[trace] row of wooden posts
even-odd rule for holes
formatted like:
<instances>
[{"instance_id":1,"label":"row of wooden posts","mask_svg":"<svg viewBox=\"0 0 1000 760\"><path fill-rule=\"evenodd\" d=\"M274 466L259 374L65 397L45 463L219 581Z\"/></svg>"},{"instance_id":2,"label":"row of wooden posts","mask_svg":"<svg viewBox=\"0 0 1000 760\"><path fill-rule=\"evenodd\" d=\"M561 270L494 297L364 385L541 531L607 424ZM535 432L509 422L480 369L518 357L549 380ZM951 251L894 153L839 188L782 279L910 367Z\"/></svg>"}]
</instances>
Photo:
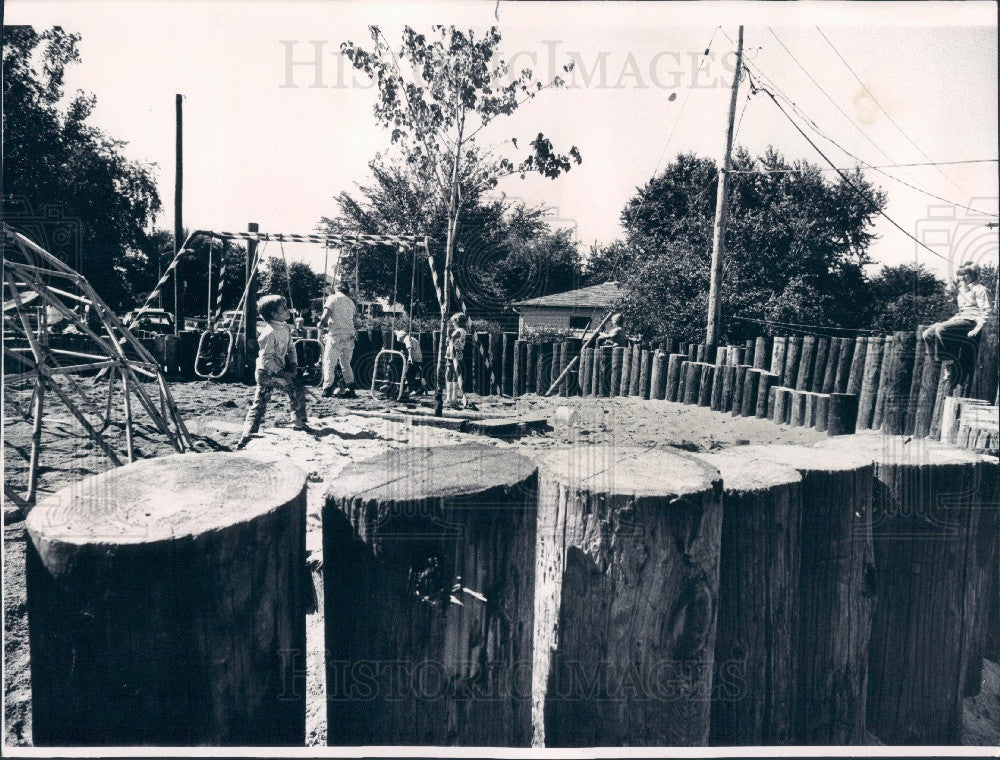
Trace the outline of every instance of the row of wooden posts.
<instances>
[{"instance_id":1,"label":"row of wooden posts","mask_svg":"<svg viewBox=\"0 0 1000 760\"><path fill-rule=\"evenodd\" d=\"M27 570L34 741L40 745L301 745L305 740L307 669L325 667L328 742L333 745L630 746L808 744L942 744L958 743L963 698L979 691L983 655L996 657L998 619L989 620L989 602L998 592L997 460L902 436L839 436L816 446L746 446L704 456L610 446L566 447L530 460L513 450L478 444L397 449L330 474L322 515L325 651L322 664L306 658L306 475L282 457L218 453L152 458L83 480L38 505L28 517Z\"/></svg>"}]
</instances>

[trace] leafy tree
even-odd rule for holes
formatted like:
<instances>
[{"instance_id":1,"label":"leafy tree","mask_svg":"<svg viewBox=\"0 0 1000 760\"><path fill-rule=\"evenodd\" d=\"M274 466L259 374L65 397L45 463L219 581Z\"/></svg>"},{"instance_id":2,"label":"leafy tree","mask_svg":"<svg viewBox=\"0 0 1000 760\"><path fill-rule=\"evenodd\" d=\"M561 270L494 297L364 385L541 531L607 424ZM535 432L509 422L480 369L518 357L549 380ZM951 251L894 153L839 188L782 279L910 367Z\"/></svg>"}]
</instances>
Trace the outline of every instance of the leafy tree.
<instances>
[{"instance_id":1,"label":"leafy tree","mask_svg":"<svg viewBox=\"0 0 1000 760\"><path fill-rule=\"evenodd\" d=\"M866 250L873 238L872 219L885 202L884 194L867 183L858 172L849 179L864 192L864 198L840 178L833 182L805 161L789 162L771 148L757 160L743 149L736 150L729 187L729 214L722 282L724 337L737 341L761 332L761 322L782 314L789 322L856 327L867 321L864 299L856 297L865 284L863 267L870 262ZM625 300L625 312L634 329L654 334L676 333L692 341L703 337L716 192L717 173L713 161L684 153L638 191L621 213L626 233L625 245L592 258L588 276L594 281L627 273L622 282L626 292L649 291Z\"/></svg>"},{"instance_id":2,"label":"leafy tree","mask_svg":"<svg viewBox=\"0 0 1000 760\"><path fill-rule=\"evenodd\" d=\"M78 266L73 245L82 245L81 272L113 307L124 306L135 299L135 289L129 286L128 278L140 262L135 260L149 245L145 228L160 205L151 165L130 161L122 154L125 144L87 123L96 103L94 96L79 91L64 103L64 74L67 67L80 60L77 46L79 35L66 33L59 25L41 33L28 26L6 26L3 31L3 63L4 141L3 184L5 204L13 203L27 214L42 216L57 208L60 216L79 225L79 236L63 246L53 245L52 252L74 267Z\"/></svg>"},{"instance_id":3,"label":"leafy tree","mask_svg":"<svg viewBox=\"0 0 1000 760\"><path fill-rule=\"evenodd\" d=\"M282 258L269 257L261 275L258 295L275 294L288 298L290 291L291 306L301 311L309 307L312 300L323 296L324 286L323 277L315 272L304 262L297 261L287 264ZM289 279L291 283L289 292Z\"/></svg>"},{"instance_id":4,"label":"leafy tree","mask_svg":"<svg viewBox=\"0 0 1000 760\"><path fill-rule=\"evenodd\" d=\"M869 301L872 307L871 327L887 331L912 329L919 324L929 324L949 318L955 312L955 299L948 291L945 284L922 265L909 263L896 266L884 266L869 282Z\"/></svg>"},{"instance_id":5,"label":"leafy tree","mask_svg":"<svg viewBox=\"0 0 1000 760\"><path fill-rule=\"evenodd\" d=\"M395 51L377 27L370 27L374 47L369 51L349 41L341 49L356 69L366 74L378 87L374 111L377 123L390 130L390 140L408 167L426 187L434 189L429 205L445 207L446 223L443 258L444 301L440 326L443 332L450 293L449 285L464 197L492 190L503 176L536 172L553 179L582 159L575 146L566 154L558 153L541 132L529 142L532 152L515 161L480 143L480 133L499 118L513 114L520 105L548 87L562 87L565 83L561 76L546 84L534 79L530 69L514 76L497 51L502 37L495 26L481 36L452 27L434 26L428 36L405 26L401 46ZM444 383L444 351L438 356L438 412ZM517 139L508 140L517 150Z\"/></svg>"}]
</instances>

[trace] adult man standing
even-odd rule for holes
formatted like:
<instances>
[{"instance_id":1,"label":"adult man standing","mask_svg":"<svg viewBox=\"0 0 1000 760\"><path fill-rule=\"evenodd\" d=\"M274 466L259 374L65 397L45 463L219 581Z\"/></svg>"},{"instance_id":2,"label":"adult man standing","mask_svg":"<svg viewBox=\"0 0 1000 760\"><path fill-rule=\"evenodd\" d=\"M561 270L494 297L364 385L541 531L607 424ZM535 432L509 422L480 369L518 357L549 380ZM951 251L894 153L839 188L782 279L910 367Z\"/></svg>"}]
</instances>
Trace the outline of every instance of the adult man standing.
<instances>
[{"instance_id":1,"label":"adult man standing","mask_svg":"<svg viewBox=\"0 0 1000 760\"><path fill-rule=\"evenodd\" d=\"M321 317L317 324L320 329L326 328L322 361L323 379L323 397L334 396L334 381L336 365L340 364L344 381L347 387L342 397L349 398L356 398L354 375L350 366L356 339L355 316L357 307L351 297L350 287L347 282L340 282L333 294L326 299Z\"/></svg>"}]
</instances>

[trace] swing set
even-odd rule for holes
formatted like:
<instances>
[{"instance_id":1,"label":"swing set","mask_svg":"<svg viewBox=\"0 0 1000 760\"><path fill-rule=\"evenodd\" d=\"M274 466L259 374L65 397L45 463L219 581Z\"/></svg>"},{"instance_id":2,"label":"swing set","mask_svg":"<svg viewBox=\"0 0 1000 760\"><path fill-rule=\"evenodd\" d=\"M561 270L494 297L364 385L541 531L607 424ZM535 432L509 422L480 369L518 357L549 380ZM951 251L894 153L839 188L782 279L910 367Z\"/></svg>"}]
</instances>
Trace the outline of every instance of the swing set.
<instances>
[{"instance_id":1,"label":"swing set","mask_svg":"<svg viewBox=\"0 0 1000 760\"><path fill-rule=\"evenodd\" d=\"M133 312L129 324L135 324L160 296L165 285L173 275L183 255L196 253L190 246L198 237L208 237L208 289L206 327L199 340L194 369L198 377L211 380L221 379L230 371L235 347L248 328L246 316L251 284L263 260L263 253L268 242L278 241L287 274L288 266L284 248L284 242L319 244L324 246L324 281L326 281L330 248L342 248L348 245L392 245L396 247L393 304L398 296L399 257L405 250L423 248L429 264L439 303L444 303L429 245L429 237L424 235L316 234L293 234L199 230L189 234L175 257L141 307ZM212 269L213 242L217 241L238 240L261 243L255 251L248 278L233 316L228 322L223 322L222 297L225 269L224 247L217 292L213 284ZM371 391L388 385L396 390L395 399L402 398L410 362L408 355L392 348L380 350L375 359ZM300 338L295 341L297 351L322 352L320 341L310 338ZM416 279L417 259L414 255L411 277L411 291ZM290 309L294 309L290 278L286 276ZM411 296L408 333L412 328L413 305ZM394 342L397 316L394 310L392 325ZM398 381L393 369L396 362L400 368ZM456 287L456 292L464 312L464 304ZM355 280L359 280L356 261Z\"/></svg>"}]
</instances>

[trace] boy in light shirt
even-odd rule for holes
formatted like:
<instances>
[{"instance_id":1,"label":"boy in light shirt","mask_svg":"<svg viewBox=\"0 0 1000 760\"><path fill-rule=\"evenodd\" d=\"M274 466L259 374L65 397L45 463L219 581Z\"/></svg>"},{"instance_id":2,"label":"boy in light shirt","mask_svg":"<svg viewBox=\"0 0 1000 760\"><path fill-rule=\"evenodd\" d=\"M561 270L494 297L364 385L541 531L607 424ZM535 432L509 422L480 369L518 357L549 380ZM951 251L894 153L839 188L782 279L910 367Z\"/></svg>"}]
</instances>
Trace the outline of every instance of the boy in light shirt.
<instances>
[{"instance_id":1,"label":"boy in light shirt","mask_svg":"<svg viewBox=\"0 0 1000 760\"><path fill-rule=\"evenodd\" d=\"M241 450L258 430L265 415L268 403L275 388L282 388L288 393L294 417L293 430L307 430L306 404L304 387L297 375L297 361L291 328L287 321L291 315L282 296L268 295L258 301L258 313L267 324L258 335L259 348L255 374L257 385L254 397L246 416L243 431L236 448Z\"/></svg>"}]
</instances>

